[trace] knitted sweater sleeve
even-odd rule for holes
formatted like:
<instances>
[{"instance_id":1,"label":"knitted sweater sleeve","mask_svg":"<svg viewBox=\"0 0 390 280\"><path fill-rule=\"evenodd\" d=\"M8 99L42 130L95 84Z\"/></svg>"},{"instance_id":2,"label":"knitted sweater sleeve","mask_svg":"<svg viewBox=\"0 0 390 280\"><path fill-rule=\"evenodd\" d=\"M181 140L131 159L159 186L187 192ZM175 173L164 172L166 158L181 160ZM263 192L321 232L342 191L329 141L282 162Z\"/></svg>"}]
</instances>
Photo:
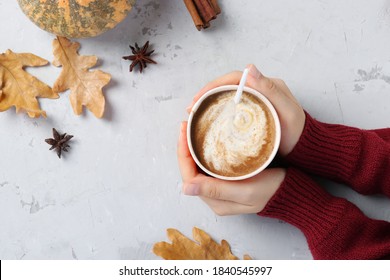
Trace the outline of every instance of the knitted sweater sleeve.
<instances>
[{"instance_id":1,"label":"knitted sweater sleeve","mask_svg":"<svg viewBox=\"0 0 390 280\"><path fill-rule=\"evenodd\" d=\"M304 129L300 138L293 150L286 158L288 162L305 171L313 174L322 176L341 183L347 184L357 191L363 194L369 194L382 193L390 197L390 128L373 130L362 130L357 128L335 124L328 124L320 122L316 120L306 113L306 120Z\"/></svg>"},{"instance_id":2,"label":"knitted sweater sleeve","mask_svg":"<svg viewBox=\"0 0 390 280\"><path fill-rule=\"evenodd\" d=\"M280 219L295 226L303 232L305 236L314 259L386 259L390 258L390 223L383 221L371 219L367 217L352 203L342 198L336 198L325 191L303 172L292 167L287 170L285 179L278 190L271 199L266 206L258 215Z\"/></svg>"},{"instance_id":3,"label":"knitted sweater sleeve","mask_svg":"<svg viewBox=\"0 0 390 280\"><path fill-rule=\"evenodd\" d=\"M376 133L381 139L390 144L390 128L384 128L380 129L376 129L370 130L372 132Z\"/></svg>"}]
</instances>

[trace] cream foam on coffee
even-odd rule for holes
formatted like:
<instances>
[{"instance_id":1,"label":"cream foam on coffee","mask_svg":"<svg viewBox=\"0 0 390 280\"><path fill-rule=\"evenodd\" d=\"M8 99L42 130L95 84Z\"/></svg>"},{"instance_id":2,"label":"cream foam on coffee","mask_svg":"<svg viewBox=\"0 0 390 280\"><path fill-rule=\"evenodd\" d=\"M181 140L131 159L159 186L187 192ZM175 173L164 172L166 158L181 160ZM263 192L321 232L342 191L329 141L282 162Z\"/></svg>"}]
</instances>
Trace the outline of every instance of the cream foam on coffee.
<instances>
[{"instance_id":1,"label":"cream foam on coffee","mask_svg":"<svg viewBox=\"0 0 390 280\"><path fill-rule=\"evenodd\" d=\"M240 103L235 104L233 100L235 91L227 91L208 97L199 108L194 118L192 129L192 142L198 158L205 167L217 174L225 176L238 176L250 173L258 168L267 160L274 143L273 124L272 115L264 103L256 97L244 91Z\"/></svg>"}]
</instances>

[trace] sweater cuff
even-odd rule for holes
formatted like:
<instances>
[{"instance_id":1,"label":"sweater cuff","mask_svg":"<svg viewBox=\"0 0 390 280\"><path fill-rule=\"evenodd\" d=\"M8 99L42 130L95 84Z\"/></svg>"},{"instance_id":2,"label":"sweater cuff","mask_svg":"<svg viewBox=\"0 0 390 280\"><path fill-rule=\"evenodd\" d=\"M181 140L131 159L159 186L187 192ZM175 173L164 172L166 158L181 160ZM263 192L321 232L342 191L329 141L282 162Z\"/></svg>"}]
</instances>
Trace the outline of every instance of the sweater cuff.
<instances>
[{"instance_id":1,"label":"sweater cuff","mask_svg":"<svg viewBox=\"0 0 390 280\"><path fill-rule=\"evenodd\" d=\"M268 217L280 219L296 227L302 231L306 237L311 250L335 228L346 210L346 202L344 199L336 198L323 190L309 177L300 171L294 168L288 168L285 179L278 190L270 200L266 206L258 215Z\"/></svg>"},{"instance_id":2,"label":"sweater cuff","mask_svg":"<svg viewBox=\"0 0 390 280\"><path fill-rule=\"evenodd\" d=\"M345 182L352 174L361 148L362 138L362 130L355 128L337 124L328 124L320 122L311 117L306 111L306 122L301 136L298 142L292 151L286 156L286 160L290 163L308 172L341 182Z\"/></svg>"}]
</instances>

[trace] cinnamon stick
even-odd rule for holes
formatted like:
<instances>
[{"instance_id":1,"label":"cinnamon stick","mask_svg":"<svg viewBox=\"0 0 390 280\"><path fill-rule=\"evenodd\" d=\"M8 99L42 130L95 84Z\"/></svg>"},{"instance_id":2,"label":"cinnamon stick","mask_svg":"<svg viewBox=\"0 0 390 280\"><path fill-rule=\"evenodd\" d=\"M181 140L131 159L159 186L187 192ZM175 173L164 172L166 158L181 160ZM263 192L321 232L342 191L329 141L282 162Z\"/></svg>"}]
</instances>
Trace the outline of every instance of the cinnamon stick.
<instances>
[{"instance_id":1,"label":"cinnamon stick","mask_svg":"<svg viewBox=\"0 0 390 280\"><path fill-rule=\"evenodd\" d=\"M184 0L184 2L192 18L195 25L198 30L202 30L201 29L203 25L203 22L201 18L193 1L194 0Z\"/></svg>"},{"instance_id":2,"label":"cinnamon stick","mask_svg":"<svg viewBox=\"0 0 390 280\"><path fill-rule=\"evenodd\" d=\"M216 17L216 12L215 12L213 7L209 1L207 0L194 0L194 2L203 21L203 23L207 23L213 19L217 18Z\"/></svg>"},{"instance_id":3,"label":"cinnamon stick","mask_svg":"<svg viewBox=\"0 0 390 280\"><path fill-rule=\"evenodd\" d=\"M199 30L207 28L210 26L210 21L216 18L221 11L220 7L218 4L217 0L183 0L190 14L197 29Z\"/></svg>"},{"instance_id":4,"label":"cinnamon stick","mask_svg":"<svg viewBox=\"0 0 390 280\"><path fill-rule=\"evenodd\" d=\"M212 0L210 1L212 6L213 6L214 10L215 11L217 15L221 13L221 9L218 3L218 0Z\"/></svg>"}]
</instances>

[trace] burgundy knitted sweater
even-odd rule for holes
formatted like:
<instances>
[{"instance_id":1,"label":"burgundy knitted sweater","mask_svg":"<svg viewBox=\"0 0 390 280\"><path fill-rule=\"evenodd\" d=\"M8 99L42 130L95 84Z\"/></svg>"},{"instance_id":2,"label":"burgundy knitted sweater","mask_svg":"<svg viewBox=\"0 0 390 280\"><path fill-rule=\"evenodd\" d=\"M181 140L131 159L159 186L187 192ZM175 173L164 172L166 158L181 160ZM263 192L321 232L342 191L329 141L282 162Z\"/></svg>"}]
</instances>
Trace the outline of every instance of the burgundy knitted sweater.
<instances>
[{"instance_id":1,"label":"burgundy knitted sweater","mask_svg":"<svg viewBox=\"0 0 390 280\"><path fill-rule=\"evenodd\" d=\"M371 219L364 215L354 204L343 198L334 197L325 191L315 182L307 176L304 172L322 176L348 185L358 192L364 194L373 194L380 193L390 197L390 128L375 130L363 130L347 126L321 123L306 113L306 122L303 132L299 141L287 158L292 167L288 168L286 177L278 190L265 207L258 215L281 219L297 227L304 233L314 259L390 259L390 223L385 221Z\"/></svg>"}]
</instances>

